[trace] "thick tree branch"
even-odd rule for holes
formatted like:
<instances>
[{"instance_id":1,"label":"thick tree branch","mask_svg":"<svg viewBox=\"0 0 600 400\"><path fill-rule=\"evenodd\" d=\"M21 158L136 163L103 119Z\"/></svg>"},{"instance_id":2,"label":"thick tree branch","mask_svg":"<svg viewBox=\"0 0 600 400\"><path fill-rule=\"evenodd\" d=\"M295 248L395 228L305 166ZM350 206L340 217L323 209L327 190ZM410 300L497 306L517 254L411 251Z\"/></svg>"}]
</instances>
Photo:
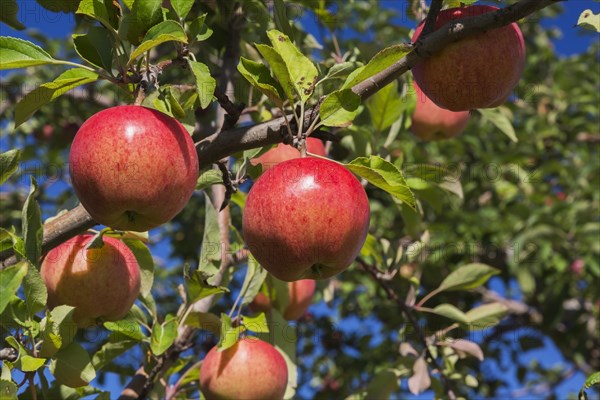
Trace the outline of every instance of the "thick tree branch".
<instances>
[{"instance_id":1,"label":"thick tree branch","mask_svg":"<svg viewBox=\"0 0 600 400\"><path fill-rule=\"evenodd\" d=\"M431 33L414 45L414 50L386 69L353 87L352 90L364 100L394 80L424 59L436 53L449 44L474 34L500 27L519 20L541 9L557 3L562 0L523 0L497 11L454 21ZM284 117L249 127L236 128L215 133L204 139L197 145L200 167L204 168L228 156L243 150L275 144L283 141L285 125ZM59 218L62 231L56 232L49 226L44 228L44 243L47 250L67 239L94 225L90 215L81 215L81 205ZM2 268L15 263L16 259L6 260L6 254L2 261ZM305 114L305 118L309 118L313 110L309 109Z\"/></svg>"},{"instance_id":2,"label":"thick tree branch","mask_svg":"<svg viewBox=\"0 0 600 400\"><path fill-rule=\"evenodd\" d=\"M414 313L414 309L403 301L388 284L385 280L381 279L377 269L360 258L356 260L366 272L367 271L386 293L389 299L394 301L400 308L414 330L420 343L423 347L429 363L439 372L445 391L449 399L452 400L456 399L455 391L452 387L452 382L444 373L438 361L433 355L429 349L429 344L423 331Z\"/></svg>"}]
</instances>

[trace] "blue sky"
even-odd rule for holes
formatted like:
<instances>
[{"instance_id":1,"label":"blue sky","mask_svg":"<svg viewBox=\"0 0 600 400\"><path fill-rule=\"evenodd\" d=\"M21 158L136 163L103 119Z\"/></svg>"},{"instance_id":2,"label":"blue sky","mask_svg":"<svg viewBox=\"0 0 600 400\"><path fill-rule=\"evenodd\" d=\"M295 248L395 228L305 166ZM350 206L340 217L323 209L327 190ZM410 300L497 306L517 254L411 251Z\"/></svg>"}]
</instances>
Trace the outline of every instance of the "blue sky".
<instances>
[{"instance_id":1,"label":"blue sky","mask_svg":"<svg viewBox=\"0 0 600 400\"><path fill-rule=\"evenodd\" d=\"M558 53L564 56L576 54L587 50L592 42L598 39L598 35L581 29L574 26L580 13L585 9L592 8L595 13L600 13L600 3L584 0L575 1L571 0L563 5L565 11L559 18L542 20L542 25L547 28L559 28L562 32L562 37L553 42ZM20 7L19 20L25 24L29 29L34 30L45 36L56 38L65 38L70 35L75 24L74 18L72 14L53 13L39 7L35 1L31 0L18 1ZM552 343L548 341L546 348L542 351L529 352L523 355L525 361L541 360L546 367L561 362L561 356ZM579 373L560 386L560 394L565 398L567 393L577 391L586 377ZM16 31L5 25L0 23L0 35L18 37L31 40L30 30L22 31ZM362 321L358 320L343 326L352 328L361 327L374 327L375 321ZM313 307L313 311L318 314L325 313L331 315L336 312L322 303ZM383 0L381 1L398 10L404 9L406 1L394 0ZM109 379L105 388L117 394L120 386L116 379ZM154 247L153 251L162 256L168 254L168 248L163 245ZM309 30L317 31L313 20L304 17L303 22ZM493 288L501 292L506 291L499 279L491 281ZM312 392L305 387L301 393L308 396ZM2 71L0 77L12 71Z\"/></svg>"}]
</instances>

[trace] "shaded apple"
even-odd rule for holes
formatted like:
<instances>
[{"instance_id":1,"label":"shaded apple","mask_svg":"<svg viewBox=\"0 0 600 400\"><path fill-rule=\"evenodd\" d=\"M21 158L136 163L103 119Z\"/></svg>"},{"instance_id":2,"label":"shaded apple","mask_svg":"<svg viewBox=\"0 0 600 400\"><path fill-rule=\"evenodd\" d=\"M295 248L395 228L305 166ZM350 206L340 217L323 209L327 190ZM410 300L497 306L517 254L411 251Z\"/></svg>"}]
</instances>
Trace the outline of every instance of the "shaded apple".
<instances>
[{"instance_id":1,"label":"shaded apple","mask_svg":"<svg viewBox=\"0 0 600 400\"><path fill-rule=\"evenodd\" d=\"M209 351L203 361L200 373L200 390L207 400L241 399L254 400L279 400L283 399L287 386L288 374L287 366L284 358L272 345L257 338L249 336L240 340L233 346L220 352L216 346Z\"/></svg>"},{"instance_id":2,"label":"shaded apple","mask_svg":"<svg viewBox=\"0 0 600 400\"><path fill-rule=\"evenodd\" d=\"M259 157L251 160L252 165L262 164L262 171L265 172L272 167L280 163L291 159L300 158L300 151L293 146L280 143L274 148L268 151ZM306 140L306 147L308 152L314 154L325 157L326 153L325 147L322 141L316 138L308 137Z\"/></svg>"},{"instance_id":3,"label":"shaded apple","mask_svg":"<svg viewBox=\"0 0 600 400\"><path fill-rule=\"evenodd\" d=\"M413 134L423 140L430 141L434 141L452 138L457 136L463 132L468 124L470 111L453 112L439 107L434 103L423 93L415 82L413 82L416 95L416 103L414 112L412 116L412 124L410 129Z\"/></svg>"},{"instance_id":4,"label":"shaded apple","mask_svg":"<svg viewBox=\"0 0 600 400\"><path fill-rule=\"evenodd\" d=\"M573 275L578 276L582 276L584 272L584 270L585 264L583 259L577 258L579 259L575 259L570 265L569 268Z\"/></svg>"},{"instance_id":5,"label":"shaded apple","mask_svg":"<svg viewBox=\"0 0 600 400\"><path fill-rule=\"evenodd\" d=\"M141 282L139 266L133 252L121 241L113 237L103 236L103 247L86 249L86 247L95 236L90 234L82 234L71 239L50 251L43 260L40 272L48 291L48 307L53 308L60 305L74 306L74 320L79 327L86 327L101 321L115 321L123 318L131 308L139 293Z\"/></svg>"},{"instance_id":6,"label":"shaded apple","mask_svg":"<svg viewBox=\"0 0 600 400\"><path fill-rule=\"evenodd\" d=\"M520 79L525 65L525 48L523 36L517 24L513 23L508 25L473 35L450 44L437 53L414 66L412 70L415 80L426 95L440 107L453 111L468 111L472 109L495 107L505 102ZM481 5L444 9L438 15L435 26L436 30L452 20L484 14L497 10L497 7ZM417 28L412 38L413 43L417 41L424 27L424 20Z\"/></svg>"},{"instance_id":7,"label":"shaded apple","mask_svg":"<svg viewBox=\"0 0 600 400\"><path fill-rule=\"evenodd\" d=\"M73 187L83 206L98 223L120 230L145 231L169 221L185 206L194 191L199 172L197 154L190 136L182 125L175 119L158 111L140 106L117 106L99 112L87 120L78 131L71 147L69 162Z\"/></svg>"},{"instance_id":8,"label":"shaded apple","mask_svg":"<svg viewBox=\"0 0 600 400\"><path fill-rule=\"evenodd\" d=\"M243 232L245 241L251 253L263 267L278 279L289 282L304 279L326 279L347 269L358 254L365 241L369 224L369 203L365 191L356 177L340 164L323 159L307 157L285 161L270 169L257 180L249 192L243 215Z\"/></svg>"},{"instance_id":9,"label":"shaded apple","mask_svg":"<svg viewBox=\"0 0 600 400\"><path fill-rule=\"evenodd\" d=\"M316 287L316 282L310 278L293 282L288 282L289 302L283 312L283 317L289 321L298 319L302 317L312 302ZM255 298L249 306L254 312L268 312L271 308L271 300L263 293L258 293Z\"/></svg>"}]
</instances>

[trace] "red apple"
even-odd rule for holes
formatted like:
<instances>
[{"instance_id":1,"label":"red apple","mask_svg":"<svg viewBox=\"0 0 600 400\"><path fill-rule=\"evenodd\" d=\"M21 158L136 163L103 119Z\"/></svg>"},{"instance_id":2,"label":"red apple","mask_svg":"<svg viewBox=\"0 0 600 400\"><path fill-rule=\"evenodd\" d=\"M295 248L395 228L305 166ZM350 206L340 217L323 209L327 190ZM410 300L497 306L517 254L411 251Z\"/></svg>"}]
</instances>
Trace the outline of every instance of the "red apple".
<instances>
[{"instance_id":1,"label":"red apple","mask_svg":"<svg viewBox=\"0 0 600 400\"><path fill-rule=\"evenodd\" d=\"M444 49L419 63L412 69L415 80L426 95L440 107L453 111L468 111L472 109L495 107L505 102L520 79L525 65L525 48L523 36L516 22L506 26L477 34L448 45ZM496 6L476 5L443 10L439 13L435 25L435 30L455 19L480 15L497 10ZM417 28L411 41L416 42L425 26L423 21Z\"/></svg>"},{"instance_id":2,"label":"red apple","mask_svg":"<svg viewBox=\"0 0 600 400\"><path fill-rule=\"evenodd\" d=\"M139 293L141 281L139 266L133 253L122 241L112 237L103 236L103 247L85 249L94 236L90 234L83 234L69 240L49 252L43 260L40 272L48 291L48 307L53 308L59 305L75 306L74 321L81 327L90 326L99 321L114 321L122 319L131 308Z\"/></svg>"},{"instance_id":3,"label":"red apple","mask_svg":"<svg viewBox=\"0 0 600 400\"><path fill-rule=\"evenodd\" d=\"M280 163L291 159L300 158L300 151L293 146L280 143L274 148L268 151L259 157L251 160L252 165L262 164L262 171L265 172L272 167ZM326 153L325 147L322 141L315 138L310 137L306 139L306 147L308 152L325 157Z\"/></svg>"},{"instance_id":4,"label":"red apple","mask_svg":"<svg viewBox=\"0 0 600 400\"><path fill-rule=\"evenodd\" d=\"M365 241L369 224L369 203L365 192L358 179L340 164L323 159L307 157L285 161L270 169L255 182L248 195L243 216L243 232L246 243L251 253L263 267L278 279L289 282L304 279L325 279L343 271L354 261Z\"/></svg>"},{"instance_id":5,"label":"red apple","mask_svg":"<svg viewBox=\"0 0 600 400\"><path fill-rule=\"evenodd\" d=\"M236 399L259 400L279 400L283 399L286 389L288 377L287 365L282 355L270 344L254 337L247 337L237 342L234 346L219 352L216 346L208 352L202 364L200 375L200 389L206 400Z\"/></svg>"},{"instance_id":6,"label":"red apple","mask_svg":"<svg viewBox=\"0 0 600 400\"><path fill-rule=\"evenodd\" d=\"M140 106L117 106L97 113L87 120L78 131L72 145L69 159L71 176L75 192L84 207L97 222L119 230L145 231L169 221L185 206L194 191L199 172L197 154L190 135L178 121L158 111Z\"/></svg>"},{"instance_id":7,"label":"red apple","mask_svg":"<svg viewBox=\"0 0 600 400\"><path fill-rule=\"evenodd\" d=\"M582 276L584 272L584 270L585 264L583 259L576 259L571 263L569 268L573 275L578 276Z\"/></svg>"},{"instance_id":8,"label":"red apple","mask_svg":"<svg viewBox=\"0 0 600 400\"><path fill-rule=\"evenodd\" d=\"M452 138L457 136L465 130L469 120L469 111L455 112L444 109L439 107L434 103L423 93L414 81L414 86L416 93L416 104L412 119L411 131L416 136L423 140L430 141L434 141Z\"/></svg>"},{"instance_id":9,"label":"red apple","mask_svg":"<svg viewBox=\"0 0 600 400\"><path fill-rule=\"evenodd\" d=\"M312 302L316 287L316 282L310 279L306 279L288 283L289 298L289 302L283 313L284 318L289 321L298 319L302 317ZM249 306L254 312L268 312L271 308L271 300L263 293L258 293L255 298Z\"/></svg>"}]
</instances>

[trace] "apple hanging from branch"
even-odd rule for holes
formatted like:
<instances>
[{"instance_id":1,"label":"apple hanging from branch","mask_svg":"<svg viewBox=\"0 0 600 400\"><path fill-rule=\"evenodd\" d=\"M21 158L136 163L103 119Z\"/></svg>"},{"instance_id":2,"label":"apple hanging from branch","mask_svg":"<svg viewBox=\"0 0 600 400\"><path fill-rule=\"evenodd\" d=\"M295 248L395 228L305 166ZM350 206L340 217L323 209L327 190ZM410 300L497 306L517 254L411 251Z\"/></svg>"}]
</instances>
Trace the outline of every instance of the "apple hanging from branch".
<instances>
[{"instance_id":1,"label":"apple hanging from branch","mask_svg":"<svg viewBox=\"0 0 600 400\"><path fill-rule=\"evenodd\" d=\"M319 158L306 157L286 161L270 169L257 180L249 192L243 215L243 235L250 252L265 269L278 279L289 282L305 279L325 279L337 274L348 268L358 254L365 241L369 225L369 203L365 191L356 177L340 164Z\"/></svg>"},{"instance_id":2,"label":"apple hanging from branch","mask_svg":"<svg viewBox=\"0 0 600 400\"><path fill-rule=\"evenodd\" d=\"M200 390L207 400L237 399L258 400L283 400L287 385L288 373L286 362L278 350L270 344L254 337L248 336L223 351L219 351L217 346L213 347L207 354L203 361L200 373Z\"/></svg>"},{"instance_id":3,"label":"apple hanging from branch","mask_svg":"<svg viewBox=\"0 0 600 400\"><path fill-rule=\"evenodd\" d=\"M197 153L190 135L177 120L156 110L138 106L127 105L114 107L101 111L89 118L77 132L71 148L69 160L73 187L83 206L97 222L118 230L145 231L169 221L185 206L194 191L199 172Z\"/></svg>"},{"instance_id":4,"label":"apple hanging from branch","mask_svg":"<svg viewBox=\"0 0 600 400\"><path fill-rule=\"evenodd\" d=\"M505 102L520 79L525 66L525 46L523 36L517 24L512 24L473 35L449 45L439 52L416 65L412 70L415 80L424 93L440 107L453 111L467 111L478 108L490 108L498 106ZM497 6L475 5L443 10L439 12L435 25L436 30L451 21L462 18L480 15L498 10ZM424 21L417 27L412 39L413 43L419 39L424 27Z\"/></svg>"},{"instance_id":5,"label":"apple hanging from branch","mask_svg":"<svg viewBox=\"0 0 600 400\"><path fill-rule=\"evenodd\" d=\"M413 134L423 140L428 141L436 141L455 137L462 133L468 124L470 111L453 112L439 107L423 93L415 82L413 82L416 94L416 102L415 109L412 116L412 124L410 129Z\"/></svg>"},{"instance_id":6,"label":"apple hanging from branch","mask_svg":"<svg viewBox=\"0 0 600 400\"><path fill-rule=\"evenodd\" d=\"M316 282L310 278L293 282L288 282L289 301L283 312L283 317L289 321L296 320L303 316L312 303L316 287ZM257 312L268 312L272 306L271 300L263 293L259 292L249 306L252 311Z\"/></svg>"},{"instance_id":7,"label":"apple hanging from branch","mask_svg":"<svg viewBox=\"0 0 600 400\"><path fill-rule=\"evenodd\" d=\"M48 307L53 308L60 305L74 306L74 320L79 327L87 327L101 321L115 321L123 318L131 308L139 293L141 281L139 264L131 250L121 241L112 237L104 236L102 248L86 248L95 235L83 234L71 239L50 251L43 260L40 272L48 291Z\"/></svg>"}]
</instances>

